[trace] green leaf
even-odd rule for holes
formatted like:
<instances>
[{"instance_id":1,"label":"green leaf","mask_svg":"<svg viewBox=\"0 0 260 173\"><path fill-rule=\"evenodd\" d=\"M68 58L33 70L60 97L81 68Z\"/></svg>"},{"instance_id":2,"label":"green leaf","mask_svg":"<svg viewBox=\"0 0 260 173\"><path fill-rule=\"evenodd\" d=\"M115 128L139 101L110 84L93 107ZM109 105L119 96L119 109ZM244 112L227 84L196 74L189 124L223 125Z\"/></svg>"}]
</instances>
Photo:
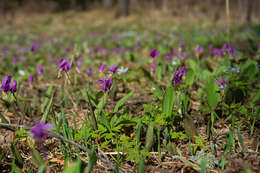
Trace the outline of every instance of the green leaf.
<instances>
[{"instance_id":1,"label":"green leaf","mask_svg":"<svg viewBox=\"0 0 260 173\"><path fill-rule=\"evenodd\" d=\"M138 168L137 173L143 173L144 171L144 165L145 167L144 159L141 159L138 164Z\"/></svg>"},{"instance_id":2,"label":"green leaf","mask_svg":"<svg viewBox=\"0 0 260 173\"><path fill-rule=\"evenodd\" d=\"M97 158L95 150L95 148L93 145L92 148L90 152L91 153L88 153L89 160L88 167L88 173L92 173L91 172L93 168L96 164Z\"/></svg>"},{"instance_id":3,"label":"green leaf","mask_svg":"<svg viewBox=\"0 0 260 173\"><path fill-rule=\"evenodd\" d=\"M218 91L217 84L214 78L212 78L207 84L205 90L206 88L207 100L207 101L209 105L211 110L214 110L219 102L220 100L220 94L216 91Z\"/></svg>"},{"instance_id":4,"label":"green leaf","mask_svg":"<svg viewBox=\"0 0 260 173\"><path fill-rule=\"evenodd\" d=\"M167 88L167 89L164 95L163 100L162 110L163 112L166 116L167 117L169 117L171 115L174 102L175 98L175 93L173 88L171 87Z\"/></svg>"},{"instance_id":5,"label":"green leaf","mask_svg":"<svg viewBox=\"0 0 260 173\"><path fill-rule=\"evenodd\" d=\"M154 140L154 127L151 123L148 127L146 135L145 147L149 152L153 144Z\"/></svg>"},{"instance_id":6,"label":"green leaf","mask_svg":"<svg viewBox=\"0 0 260 173\"><path fill-rule=\"evenodd\" d=\"M135 137L137 142L141 141L140 140L141 131L142 127L142 121L143 120L139 119L137 124L136 127L136 136Z\"/></svg>"},{"instance_id":7,"label":"green leaf","mask_svg":"<svg viewBox=\"0 0 260 173\"><path fill-rule=\"evenodd\" d=\"M132 96L133 94L133 92L131 92L129 93L119 100L116 105L114 109L114 113L118 112L123 105L124 105L128 98Z\"/></svg>"},{"instance_id":8,"label":"green leaf","mask_svg":"<svg viewBox=\"0 0 260 173\"><path fill-rule=\"evenodd\" d=\"M186 74L185 77L185 84L188 85L192 85L194 81L196 76L194 71L192 69L188 69Z\"/></svg>"},{"instance_id":9,"label":"green leaf","mask_svg":"<svg viewBox=\"0 0 260 173\"><path fill-rule=\"evenodd\" d=\"M15 163L18 164L18 165L21 169L23 166L23 160L19 151L14 143L12 143L11 146L11 150L12 154L15 159Z\"/></svg>"},{"instance_id":10,"label":"green leaf","mask_svg":"<svg viewBox=\"0 0 260 173\"><path fill-rule=\"evenodd\" d=\"M54 94L52 94L51 98L47 107L48 108L46 108L41 120L42 122L46 122L47 117L51 108L54 96Z\"/></svg>"},{"instance_id":11,"label":"green leaf","mask_svg":"<svg viewBox=\"0 0 260 173\"><path fill-rule=\"evenodd\" d=\"M45 167L44 165L41 165L38 170L37 173L44 173Z\"/></svg>"},{"instance_id":12,"label":"green leaf","mask_svg":"<svg viewBox=\"0 0 260 173\"><path fill-rule=\"evenodd\" d=\"M67 168L62 172L64 173L81 173L81 165L82 161L78 158L77 162L76 162L72 164Z\"/></svg>"},{"instance_id":13,"label":"green leaf","mask_svg":"<svg viewBox=\"0 0 260 173\"><path fill-rule=\"evenodd\" d=\"M36 149L32 149L32 161L34 165L35 163L35 166L39 167L43 165L44 165L44 159L41 158L40 154Z\"/></svg>"}]
</instances>

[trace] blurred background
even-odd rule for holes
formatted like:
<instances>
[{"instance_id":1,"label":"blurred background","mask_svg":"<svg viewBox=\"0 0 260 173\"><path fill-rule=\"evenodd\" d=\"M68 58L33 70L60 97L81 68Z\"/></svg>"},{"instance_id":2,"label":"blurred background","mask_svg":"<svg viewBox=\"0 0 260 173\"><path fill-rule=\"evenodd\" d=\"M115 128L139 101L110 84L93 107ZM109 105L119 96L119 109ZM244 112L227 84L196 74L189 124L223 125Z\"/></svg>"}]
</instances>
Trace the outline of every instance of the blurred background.
<instances>
[{"instance_id":1,"label":"blurred background","mask_svg":"<svg viewBox=\"0 0 260 173\"><path fill-rule=\"evenodd\" d=\"M1 24L13 24L20 20L21 21L35 17L37 15L62 13L69 14L81 13L88 14L92 14L92 17L105 18L108 16L112 19L117 19L123 17L134 18L137 20L145 20L145 22L152 22L155 20L160 20L171 19L178 22L187 22L196 21L209 22L215 24L221 23L222 19L224 21L226 17L226 6L229 2L230 18L230 24L241 24L260 23L259 10L260 12L260 0L0 0L1 19ZM65 17L70 17L70 14Z\"/></svg>"}]
</instances>

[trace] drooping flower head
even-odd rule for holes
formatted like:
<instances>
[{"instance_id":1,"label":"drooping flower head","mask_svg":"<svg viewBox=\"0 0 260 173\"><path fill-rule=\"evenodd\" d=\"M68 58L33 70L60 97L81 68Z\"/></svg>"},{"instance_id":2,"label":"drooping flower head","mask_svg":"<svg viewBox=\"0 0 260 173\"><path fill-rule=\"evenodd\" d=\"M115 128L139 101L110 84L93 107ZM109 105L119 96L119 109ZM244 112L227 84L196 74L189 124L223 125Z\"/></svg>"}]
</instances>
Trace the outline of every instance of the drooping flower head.
<instances>
[{"instance_id":1,"label":"drooping flower head","mask_svg":"<svg viewBox=\"0 0 260 173\"><path fill-rule=\"evenodd\" d=\"M154 58L159 55L160 52L158 50L154 49L153 48L150 52L150 57L153 58Z\"/></svg>"},{"instance_id":2,"label":"drooping flower head","mask_svg":"<svg viewBox=\"0 0 260 173\"><path fill-rule=\"evenodd\" d=\"M223 51L221 49L215 48L213 52L214 55L220 57L224 56L223 55Z\"/></svg>"},{"instance_id":3,"label":"drooping flower head","mask_svg":"<svg viewBox=\"0 0 260 173\"><path fill-rule=\"evenodd\" d=\"M176 72L174 75L174 76L173 80L175 84L177 84L181 82L183 77L186 73L187 71L185 66L182 67L178 70Z\"/></svg>"},{"instance_id":4,"label":"drooping flower head","mask_svg":"<svg viewBox=\"0 0 260 173\"><path fill-rule=\"evenodd\" d=\"M15 80L12 82L11 83L12 77L13 76L5 76L2 82L1 88L4 92L8 93L6 92L10 92L15 93L17 89L17 81Z\"/></svg>"},{"instance_id":5,"label":"drooping flower head","mask_svg":"<svg viewBox=\"0 0 260 173\"><path fill-rule=\"evenodd\" d=\"M100 67L100 72L104 72L104 71L107 66L107 64L106 63L102 63Z\"/></svg>"},{"instance_id":6,"label":"drooping flower head","mask_svg":"<svg viewBox=\"0 0 260 173\"><path fill-rule=\"evenodd\" d=\"M181 53L183 54L178 53L177 56L179 59L185 59L187 57L187 53L185 52Z\"/></svg>"},{"instance_id":7,"label":"drooping flower head","mask_svg":"<svg viewBox=\"0 0 260 173\"><path fill-rule=\"evenodd\" d=\"M77 67L79 70L82 66L83 61L83 57L79 57L77 60Z\"/></svg>"},{"instance_id":8,"label":"drooping flower head","mask_svg":"<svg viewBox=\"0 0 260 173\"><path fill-rule=\"evenodd\" d=\"M151 72L155 72L156 68L156 64L154 63L152 63L151 66L150 70Z\"/></svg>"},{"instance_id":9,"label":"drooping flower head","mask_svg":"<svg viewBox=\"0 0 260 173\"><path fill-rule=\"evenodd\" d=\"M112 64L110 67L109 72L114 73L117 71L118 68L119 67Z\"/></svg>"},{"instance_id":10,"label":"drooping flower head","mask_svg":"<svg viewBox=\"0 0 260 173\"><path fill-rule=\"evenodd\" d=\"M53 128L54 127L50 124L46 124L42 122L37 123L35 126L32 127L30 131L32 135L32 136L34 139L39 141L43 138L47 138L48 136L46 132L47 131Z\"/></svg>"},{"instance_id":11,"label":"drooping flower head","mask_svg":"<svg viewBox=\"0 0 260 173\"><path fill-rule=\"evenodd\" d=\"M36 52L37 51L37 47L35 43L31 45L29 49L31 52Z\"/></svg>"},{"instance_id":12,"label":"drooping flower head","mask_svg":"<svg viewBox=\"0 0 260 173\"><path fill-rule=\"evenodd\" d=\"M8 92L10 88L10 84L11 82L12 76L5 76L2 82L1 88L4 92Z\"/></svg>"},{"instance_id":13,"label":"drooping flower head","mask_svg":"<svg viewBox=\"0 0 260 173\"><path fill-rule=\"evenodd\" d=\"M72 61L69 61L65 59L62 59L59 66L60 71L69 71L70 70L72 65Z\"/></svg>"},{"instance_id":14,"label":"drooping flower head","mask_svg":"<svg viewBox=\"0 0 260 173\"><path fill-rule=\"evenodd\" d=\"M10 92L15 93L17 90L17 82L15 79L12 83L11 82L9 87L11 88L9 88Z\"/></svg>"},{"instance_id":15,"label":"drooping flower head","mask_svg":"<svg viewBox=\"0 0 260 173\"><path fill-rule=\"evenodd\" d=\"M91 68L88 68L86 72L86 73L88 76L92 76L94 72L93 71Z\"/></svg>"},{"instance_id":16,"label":"drooping flower head","mask_svg":"<svg viewBox=\"0 0 260 173\"><path fill-rule=\"evenodd\" d=\"M204 48L199 45L197 45L194 49L195 53L199 55L203 50L203 49Z\"/></svg>"},{"instance_id":17,"label":"drooping flower head","mask_svg":"<svg viewBox=\"0 0 260 173\"><path fill-rule=\"evenodd\" d=\"M40 65L37 67L38 75L41 75L43 73L44 69L45 68L41 65Z\"/></svg>"},{"instance_id":18,"label":"drooping flower head","mask_svg":"<svg viewBox=\"0 0 260 173\"><path fill-rule=\"evenodd\" d=\"M226 78L224 75L222 78L222 81L221 81L217 79L215 79L219 87L219 88L224 89L226 86Z\"/></svg>"},{"instance_id":19,"label":"drooping flower head","mask_svg":"<svg viewBox=\"0 0 260 173\"><path fill-rule=\"evenodd\" d=\"M34 81L34 79L33 74L30 74L28 78L29 85L30 83L31 85Z\"/></svg>"},{"instance_id":20,"label":"drooping flower head","mask_svg":"<svg viewBox=\"0 0 260 173\"><path fill-rule=\"evenodd\" d=\"M211 44L209 46L209 50L211 53L214 49L214 46L215 45Z\"/></svg>"},{"instance_id":21,"label":"drooping flower head","mask_svg":"<svg viewBox=\"0 0 260 173\"><path fill-rule=\"evenodd\" d=\"M171 61L172 57L172 54L167 54L166 53L165 58L167 61Z\"/></svg>"},{"instance_id":22,"label":"drooping flower head","mask_svg":"<svg viewBox=\"0 0 260 173\"><path fill-rule=\"evenodd\" d=\"M98 81L102 87L103 92L108 92L110 90L112 83L112 78L106 78L108 79L104 78L99 80Z\"/></svg>"}]
</instances>

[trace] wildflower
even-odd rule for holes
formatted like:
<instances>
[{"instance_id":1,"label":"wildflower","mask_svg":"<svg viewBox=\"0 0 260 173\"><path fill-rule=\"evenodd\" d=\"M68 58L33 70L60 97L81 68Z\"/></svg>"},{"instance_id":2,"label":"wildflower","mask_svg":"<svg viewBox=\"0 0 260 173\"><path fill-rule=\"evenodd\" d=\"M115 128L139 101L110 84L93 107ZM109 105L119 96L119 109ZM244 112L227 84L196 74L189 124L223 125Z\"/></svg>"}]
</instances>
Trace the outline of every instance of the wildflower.
<instances>
[{"instance_id":1,"label":"wildflower","mask_svg":"<svg viewBox=\"0 0 260 173\"><path fill-rule=\"evenodd\" d=\"M173 79L175 84L177 84L181 82L183 75L185 75L187 70L186 71L186 67L185 66L181 67L179 70L178 69L174 75L174 78Z\"/></svg>"},{"instance_id":2,"label":"wildflower","mask_svg":"<svg viewBox=\"0 0 260 173\"><path fill-rule=\"evenodd\" d=\"M42 122L37 123L35 126L32 127L30 131L32 135L33 138L38 141L41 141L42 138L47 138L48 136L46 132L44 132L51 129L54 127L50 124L46 124Z\"/></svg>"},{"instance_id":3,"label":"wildflower","mask_svg":"<svg viewBox=\"0 0 260 173\"><path fill-rule=\"evenodd\" d=\"M101 54L106 54L107 50L106 48L102 47L98 49L98 52Z\"/></svg>"},{"instance_id":4,"label":"wildflower","mask_svg":"<svg viewBox=\"0 0 260 173\"><path fill-rule=\"evenodd\" d=\"M185 53L184 51L183 54L179 54L176 56L180 59L185 59L187 55L186 51Z\"/></svg>"},{"instance_id":5,"label":"wildflower","mask_svg":"<svg viewBox=\"0 0 260 173\"><path fill-rule=\"evenodd\" d=\"M128 68L126 67L125 69L122 65L118 70L117 72L119 75L126 74L128 72Z\"/></svg>"},{"instance_id":6,"label":"wildflower","mask_svg":"<svg viewBox=\"0 0 260 173\"><path fill-rule=\"evenodd\" d=\"M237 51L235 50L237 49L230 47L228 51L230 55L231 54L233 54Z\"/></svg>"},{"instance_id":7,"label":"wildflower","mask_svg":"<svg viewBox=\"0 0 260 173\"><path fill-rule=\"evenodd\" d=\"M104 71L107 66L107 64L106 63L102 63L100 67L100 72L104 72Z\"/></svg>"},{"instance_id":8,"label":"wildflower","mask_svg":"<svg viewBox=\"0 0 260 173\"><path fill-rule=\"evenodd\" d=\"M93 72L94 71L90 68L88 68L86 72L86 73L88 76L92 76Z\"/></svg>"},{"instance_id":9,"label":"wildflower","mask_svg":"<svg viewBox=\"0 0 260 173\"><path fill-rule=\"evenodd\" d=\"M29 84L32 84L34 82L34 78L32 74L30 74L28 80Z\"/></svg>"},{"instance_id":10,"label":"wildflower","mask_svg":"<svg viewBox=\"0 0 260 173\"><path fill-rule=\"evenodd\" d=\"M11 82L9 86L9 91L13 93L15 93L17 89L17 82L15 79L12 84Z\"/></svg>"},{"instance_id":11,"label":"wildflower","mask_svg":"<svg viewBox=\"0 0 260 173\"><path fill-rule=\"evenodd\" d=\"M43 73L44 69L45 68L41 65L40 64L37 68L38 72L38 75L41 75Z\"/></svg>"},{"instance_id":12,"label":"wildflower","mask_svg":"<svg viewBox=\"0 0 260 173\"><path fill-rule=\"evenodd\" d=\"M209 50L211 53L214 49L214 46L215 45L211 44L209 46Z\"/></svg>"},{"instance_id":13,"label":"wildflower","mask_svg":"<svg viewBox=\"0 0 260 173\"><path fill-rule=\"evenodd\" d=\"M19 70L18 73L22 76L26 75L24 74L26 73L22 70Z\"/></svg>"},{"instance_id":14,"label":"wildflower","mask_svg":"<svg viewBox=\"0 0 260 173\"><path fill-rule=\"evenodd\" d=\"M80 69L82 67L83 57L79 57L77 60L77 68Z\"/></svg>"},{"instance_id":15,"label":"wildflower","mask_svg":"<svg viewBox=\"0 0 260 173\"><path fill-rule=\"evenodd\" d=\"M13 64L17 64L18 59L16 55L14 55L13 58Z\"/></svg>"},{"instance_id":16,"label":"wildflower","mask_svg":"<svg viewBox=\"0 0 260 173\"><path fill-rule=\"evenodd\" d=\"M258 44L258 50L260 50L260 41Z\"/></svg>"},{"instance_id":17,"label":"wildflower","mask_svg":"<svg viewBox=\"0 0 260 173\"><path fill-rule=\"evenodd\" d=\"M179 49L183 49L184 47L184 43L181 43L178 45Z\"/></svg>"},{"instance_id":18,"label":"wildflower","mask_svg":"<svg viewBox=\"0 0 260 173\"><path fill-rule=\"evenodd\" d=\"M172 57L172 55L171 54L167 54L165 57L165 58L167 61L171 61Z\"/></svg>"},{"instance_id":19,"label":"wildflower","mask_svg":"<svg viewBox=\"0 0 260 173\"><path fill-rule=\"evenodd\" d=\"M154 49L153 48L150 52L150 57L154 58L159 55L160 52L158 50Z\"/></svg>"},{"instance_id":20,"label":"wildflower","mask_svg":"<svg viewBox=\"0 0 260 173\"><path fill-rule=\"evenodd\" d=\"M222 78L222 81L221 81L217 79L215 79L219 87L219 88L224 89L226 86L226 78L224 75Z\"/></svg>"},{"instance_id":21,"label":"wildflower","mask_svg":"<svg viewBox=\"0 0 260 173\"><path fill-rule=\"evenodd\" d=\"M228 51L230 49L230 45L226 43L225 43L222 48L223 51Z\"/></svg>"},{"instance_id":22,"label":"wildflower","mask_svg":"<svg viewBox=\"0 0 260 173\"><path fill-rule=\"evenodd\" d=\"M198 55L203 51L203 47L202 47L199 45L197 45L194 49L195 53Z\"/></svg>"},{"instance_id":23,"label":"wildflower","mask_svg":"<svg viewBox=\"0 0 260 173\"><path fill-rule=\"evenodd\" d=\"M223 55L223 51L221 49L215 48L213 52L214 55L220 57L224 56Z\"/></svg>"},{"instance_id":24,"label":"wildflower","mask_svg":"<svg viewBox=\"0 0 260 173\"><path fill-rule=\"evenodd\" d=\"M13 76L5 76L2 82L1 88L4 92L8 92L10 89L10 85L12 77Z\"/></svg>"},{"instance_id":25,"label":"wildflower","mask_svg":"<svg viewBox=\"0 0 260 173\"><path fill-rule=\"evenodd\" d=\"M109 71L113 73L115 73L117 71L118 67L112 64L110 67Z\"/></svg>"},{"instance_id":26,"label":"wildflower","mask_svg":"<svg viewBox=\"0 0 260 173\"><path fill-rule=\"evenodd\" d=\"M97 81L101 84L103 92L106 92L110 90L112 83L112 78L107 78L109 79L104 78Z\"/></svg>"},{"instance_id":27,"label":"wildflower","mask_svg":"<svg viewBox=\"0 0 260 173\"><path fill-rule=\"evenodd\" d=\"M29 49L31 52L36 52L37 51L37 47L36 44L32 44Z\"/></svg>"},{"instance_id":28,"label":"wildflower","mask_svg":"<svg viewBox=\"0 0 260 173\"><path fill-rule=\"evenodd\" d=\"M150 68L151 72L155 72L156 68L156 64L152 63L151 66L151 70Z\"/></svg>"},{"instance_id":29,"label":"wildflower","mask_svg":"<svg viewBox=\"0 0 260 173\"><path fill-rule=\"evenodd\" d=\"M60 71L69 71L70 70L72 65L72 61L69 61L65 59L62 59L59 66Z\"/></svg>"}]
</instances>

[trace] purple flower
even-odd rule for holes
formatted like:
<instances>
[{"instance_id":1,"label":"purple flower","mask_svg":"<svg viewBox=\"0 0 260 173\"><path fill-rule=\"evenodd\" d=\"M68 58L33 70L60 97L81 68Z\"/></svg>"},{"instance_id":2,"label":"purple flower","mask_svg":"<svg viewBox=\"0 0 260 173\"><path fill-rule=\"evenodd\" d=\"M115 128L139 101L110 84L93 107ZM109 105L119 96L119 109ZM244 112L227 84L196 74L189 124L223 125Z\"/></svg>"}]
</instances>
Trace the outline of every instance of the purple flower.
<instances>
[{"instance_id":1,"label":"purple flower","mask_svg":"<svg viewBox=\"0 0 260 173\"><path fill-rule=\"evenodd\" d=\"M177 84L181 82L183 75L185 75L187 70L186 71L186 67L185 66L181 67L179 70L178 69L174 75L174 78L173 79L175 84Z\"/></svg>"},{"instance_id":2,"label":"purple flower","mask_svg":"<svg viewBox=\"0 0 260 173\"><path fill-rule=\"evenodd\" d=\"M32 127L30 131L32 135L32 137L36 140L40 141L43 138L47 138L48 136L45 131L52 129L54 127L50 124L46 124L42 122L37 123L35 126Z\"/></svg>"},{"instance_id":3,"label":"purple flower","mask_svg":"<svg viewBox=\"0 0 260 173\"><path fill-rule=\"evenodd\" d=\"M104 78L99 80L98 81L102 87L103 92L106 92L110 90L112 83L112 78L107 78L109 79Z\"/></svg>"},{"instance_id":4,"label":"purple flower","mask_svg":"<svg viewBox=\"0 0 260 173\"><path fill-rule=\"evenodd\" d=\"M5 92L11 91L10 90L10 85L12 77L13 76L5 76L2 82L1 89Z\"/></svg>"},{"instance_id":5,"label":"purple flower","mask_svg":"<svg viewBox=\"0 0 260 173\"><path fill-rule=\"evenodd\" d=\"M112 64L110 67L109 71L113 73L115 73L117 71L118 67Z\"/></svg>"},{"instance_id":6,"label":"purple flower","mask_svg":"<svg viewBox=\"0 0 260 173\"><path fill-rule=\"evenodd\" d=\"M107 51L107 49L103 47L102 47L98 49L98 52L101 54L105 54Z\"/></svg>"},{"instance_id":7,"label":"purple flower","mask_svg":"<svg viewBox=\"0 0 260 173\"><path fill-rule=\"evenodd\" d=\"M194 50L196 54L200 54L203 50L203 49L204 48L199 45L197 45L194 49Z\"/></svg>"},{"instance_id":8,"label":"purple flower","mask_svg":"<svg viewBox=\"0 0 260 173\"><path fill-rule=\"evenodd\" d=\"M224 56L223 55L223 51L221 49L215 48L213 52L214 55L220 57Z\"/></svg>"},{"instance_id":9,"label":"purple flower","mask_svg":"<svg viewBox=\"0 0 260 173\"><path fill-rule=\"evenodd\" d=\"M185 53L184 51L183 54L179 54L179 52L177 56L179 59L185 59L187 55L186 51Z\"/></svg>"},{"instance_id":10,"label":"purple flower","mask_svg":"<svg viewBox=\"0 0 260 173\"><path fill-rule=\"evenodd\" d=\"M36 44L32 44L29 49L31 52L36 52L37 50Z\"/></svg>"},{"instance_id":11,"label":"purple flower","mask_svg":"<svg viewBox=\"0 0 260 173\"><path fill-rule=\"evenodd\" d=\"M102 63L100 67L100 72L104 72L104 71L107 66L107 64L106 63Z\"/></svg>"},{"instance_id":12,"label":"purple flower","mask_svg":"<svg viewBox=\"0 0 260 173\"><path fill-rule=\"evenodd\" d=\"M17 90L17 82L15 79L12 84L11 82L9 86L9 91L13 93L15 93Z\"/></svg>"},{"instance_id":13,"label":"purple flower","mask_svg":"<svg viewBox=\"0 0 260 173\"><path fill-rule=\"evenodd\" d=\"M230 45L226 43L225 43L222 48L223 51L228 51L230 49Z\"/></svg>"},{"instance_id":14,"label":"purple flower","mask_svg":"<svg viewBox=\"0 0 260 173\"><path fill-rule=\"evenodd\" d=\"M151 70L150 68L151 72L155 72L156 68L156 64L152 63L151 66Z\"/></svg>"},{"instance_id":15,"label":"purple flower","mask_svg":"<svg viewBox=\"0 0 260 173\"><path fill-rule=\"evenodd\" d=\"M209 46L209 50L211 53L214 49L214 46L215 45L211 44Z\"/></svg>"},{"instance_id":16,"label":"purple flower","mask_svg":"<svg viewBox=\"0 0 260 173\"><path fill-rule=\"evenodd\" d=\"M77 68L80 69L82 67L83 57L79 57L77 60Z\"/></svg>"},{"instance_id":17,"label":"purple flower","mask_svg":"<svg viewBox=\"0 0 260 173\"><path fill-rule=\"evenodd\" d=\"M93 72L94 73L92 69L90 68L88 68L86 72L86 73L88 76L92 76Z\"/></svg>"},{"instance_id":18,"label":"purple flower","mask_svg":"<svg viewBox=\"0 0 260 173\"><path fill-rule=\"evenodd\" d=\"M228 51L230 54L234 54L236 51L236 49L231 47L230 47Z\"/></svg>"},{"instance_id":19,"label":"purple flower","mask_svg":"<svg viewBox=\"0 0 260 173\"><path fill-rule=\"evenodd\" d=\"M177 46L181 49L185 48L184 47L184 43L181 43Z\"/></svg>"},{"instance_id":20,"label":"purple flower","mask_svg":"<svg viewBox=\"0 0 260 173\"><path fill-rule=\"evenodd\" d=\"M69 71L70 70L72 65L72 61L69 61L65 59L62 59L59 66L60 71Z\"/></svg>"},{"instance_id":21,"label":"purple flower","mask_svg":"<svg viewBox=\"0 0 260 173\"><path fill-rule=\"evenodd\" d=\"M40 64L37 68L38 72L38 75L41 75L43 73L44 69L45 68L41 65Z\"/></svg>"},{"instance_id":22,"label":"purple flower","mask_svg":"<svg viewBox=\"0 0 260 173\"><path fill-rule=\"evenodd\" d=\"M150 57L154 58L159 55L160 52L158 50L154 49L153 48L150 52Z\"/></svg>"},{"instance_id":23,"label":"purple flower","mask_svg":"<svg viewBox=\"0 0 260 173\"><path fill-rule=\"evenodd\" d=\"M172 57L172 54L167 54L166 56L165 54L165 58L167 61L171 61Z\"/></svg>"},{"instance_id":24,"label":"purple flower","mask_svg":"<svg viewBox=\"0 0 260 173\"><path fill-rule=\"evenodd\" d=\"M260 43L258 43L258 50L260 50Z\"/></svg>"},{"instance_id":25,"label":"purple flower","mask_svg":"<svg viewBox=\"0 0 260 173\"><path fill-rule=\"evenodd\" d=\"M18 60L17 56L15 54L13 57L13 64L16 64Z\"/></svg>"},{"instance_id":26,"label":"purple flower","mask_svg":"<svg viewBox=\"0 0 260 173\"><path fill-rule=\"evenodd\" d=\"M226 78L224 75L222 78L222 81L221 81L217 79L215 79L218 85L221 89L224 89L226 86Z\"/></svg>"},{"instance_id":27,"label":"purple flower","mask_svg":"<svg viewBox=\"0 0 260 173\"><path fill-rule=\"evenodd\" d=\"M32 84L34 82L34 78L32 74L30 74L28 80L29 84Z\"/></svg>"}]
</instances>

